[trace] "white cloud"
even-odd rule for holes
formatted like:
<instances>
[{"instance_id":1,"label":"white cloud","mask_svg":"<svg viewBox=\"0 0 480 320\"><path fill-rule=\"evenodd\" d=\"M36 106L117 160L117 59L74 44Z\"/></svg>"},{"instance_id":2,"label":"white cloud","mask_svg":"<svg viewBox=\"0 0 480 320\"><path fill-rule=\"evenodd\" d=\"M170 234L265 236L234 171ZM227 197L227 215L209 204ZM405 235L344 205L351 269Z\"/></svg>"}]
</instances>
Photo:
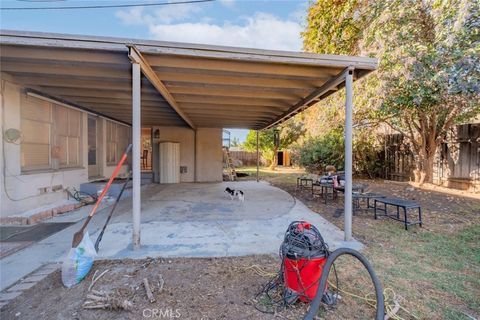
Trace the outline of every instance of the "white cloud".
<instances>
[{"instance_id":1,"label":"white cloud","mask_svg":"<svg viewBox=\"0 0 480 320\"><path fill-rule=\"evenodd\" d=\"M301 26L298 20L291 18L283 20L271 14L258 12L251 17L242 17L238 23L223 22L222 24L212 22L206 17L200 19L196 22L186 22L189 16L199 11L185 9L181 12L174 11L170 12L162 10L162 14L157 11L154 15L148 14L143 14L137 10L130 10L128 15L123 12L117 13L117 17L127 24L142 24L147 26L152 37L158 40L197 43L233 46L283 50L300 51L302 47L302 41L300 37Z\"/></svg>"},{"instance_id":2,"label":"white cloud","mask_svg":"<svg viewBox=\"0 0 480 320\"><path fill-rule=\"evenodd\" d=\"M116 17L120 19L125 25L150 25L158 23L169 24L179 21L184 21L192 16L192 15L201 11L200 6L189 4L184 4L180 5L164 6L151 11L147 12L146 13L143 7L135 7L126 11L122 10L116 13Z\"/></svg>"}]
</instances>

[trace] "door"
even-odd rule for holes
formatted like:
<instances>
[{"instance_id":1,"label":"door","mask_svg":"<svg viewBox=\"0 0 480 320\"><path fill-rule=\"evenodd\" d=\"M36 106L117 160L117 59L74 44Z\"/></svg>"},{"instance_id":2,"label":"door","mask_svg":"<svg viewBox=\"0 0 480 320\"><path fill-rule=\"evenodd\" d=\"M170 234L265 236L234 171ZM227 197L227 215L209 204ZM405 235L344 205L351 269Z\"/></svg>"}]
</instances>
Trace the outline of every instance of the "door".
<instances>
[{"instance_id":1,"label":"door","mask_svg":"<svg viewBox=\"0 0 480 320\"><path fill-rule=\"evenodd\" d=\"M98 127L98 123L96 118L88 116L88 174L89 178L95 177L99 177L99 171L98 150L97 145Z\"/></svg>"},{"instance_id":2,"label":"door","mask_svg":"<svg viewBox=\"0 0 480 320\"><path fill-rule=\"evenodd\" d=\"M279 166L283 166L284 164L284 155L283 151L279 151L277 155L278 160L278 164Z\"/></svg>"}]
</instances>

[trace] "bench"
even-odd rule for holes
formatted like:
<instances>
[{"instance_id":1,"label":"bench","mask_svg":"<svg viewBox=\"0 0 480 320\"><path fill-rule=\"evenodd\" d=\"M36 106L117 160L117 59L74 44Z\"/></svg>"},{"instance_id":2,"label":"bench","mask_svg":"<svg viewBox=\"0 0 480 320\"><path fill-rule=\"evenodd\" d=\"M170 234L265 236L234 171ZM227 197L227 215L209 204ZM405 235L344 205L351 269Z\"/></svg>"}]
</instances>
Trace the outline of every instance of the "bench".
<instances>
[{"instance_id":1,"label":"bench","mask_svg":"<svg viewBox=\"0 0 480 320\"><path fill-rule=\"evenodd\" d=\"M312 190L311 190L313 199L316 195L320 196L324 198L325 204L327 204L328 195L331 194L332 196L332 200L334 200L338 198L338 192L344 193L345 191L345 187L343 186L334 187L332 183L312 183ZM352 187L352 191L355 192L359 192L363 193L368 186L369 185L359 183L357 184L353 184ZM319 187L320 189L320 193L315 192L315 188L313 187Z\"/></svg>"},{"instance_id":2,"label":"bench","mask_svg":"<svg viewBox=\"0 0 480 320\"><path fill-rule=\"evenodd\" d=\"M312 178L306 177L297 177L297 189L304 187L308 187L310 182L310 186L311 185L315 182L314 181Z\"/></svg>"},{"instance_id":3,"label":"bench","mask_svg":"<svg viewBox=\"0 0 480 320\"><path fill-rule=\"evenodd\" d=\"M332 183L324 183L314 182L316 183L312 183L311 189L312 197L313 199L315 196L319 196L324 198L325 204L327 204L328 193L332 195L332 200L336 199L337 195ZM319 193L315 191L315 187L319 187L320 188L320 192ZM331 192L328 191L331 190Z\"/></svg>"},{"instance_id":4,"label":"bench","mask_svg":"<svg viewBox=\"0 0 480 320\"><path fill-rule=\"evenodd\" d=\"M359 210L361 209L360 202L362 200L366 200L366 210L370 209L374 209L374 207L370 203L371 200L373 200L381 198L386 198L386 196L380 194L367 192L355 192L352 194L353 206L353 211L354 213Z\"/></svg>"},{"instance_id":5,"label":"bench","mask_svg":"<svg viewBox=\"0 0 480 320\"><path fill-rule=\"evenodd\" d=\"M403 222L406 230L408 230L408 226L418 224L422 228L422 214L420 205L416 201L407 200L396 198L375 198L374 201L374 211L375 219L379 218L378 217L377 211L384 212L379 216L385 216L394 220ZM407 210L413 210L418 210L418 221L408 221ZM396 207L396 214L388 214L388 206ZM400 208L404 209L403 210L403 220L400 216ZM377 204L383 204L383 208L382 208Z\"/></svg>"}]
</instances>

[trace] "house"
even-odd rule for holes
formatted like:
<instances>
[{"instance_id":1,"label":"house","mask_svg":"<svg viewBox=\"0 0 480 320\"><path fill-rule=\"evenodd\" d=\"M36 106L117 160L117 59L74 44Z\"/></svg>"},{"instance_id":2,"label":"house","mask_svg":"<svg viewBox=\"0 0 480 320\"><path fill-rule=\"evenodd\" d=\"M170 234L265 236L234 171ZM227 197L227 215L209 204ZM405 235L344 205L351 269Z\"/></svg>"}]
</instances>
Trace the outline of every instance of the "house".
<instances>
[{"instance_id":1,"label":"house","mask_svg":"<svg viewBox=\"0 0 480 320\"><path fill-rule=\"evenodd\" d=\"M376 69L378 61L373 58L327 55L142 40L1 30L0 38L2 117L1 166L3 170L0 194L2 218L64 198L62 190L99 177L108 177L121 152L131 139L133 146L131 157L132 185L133 248L140 245L141 179L144 150L151 150L152 182L162 182L166 175L173 177L170 182L213 182L222 180L222 128L239 128L260 130L273 127L344 87L346 94L346 115L352 115L353 83ZM351 118L346 119L346 175L351 177L352 159L351 155L352 127ZM345 238L351 239L351 183L346 183ZM151 146L145 149L142 143L142 128L151 133ZM165 165L167 157L173 159L174 165ZM124 167L121 174L126 174L128 168Z\"/></svg>"}]
</instances>

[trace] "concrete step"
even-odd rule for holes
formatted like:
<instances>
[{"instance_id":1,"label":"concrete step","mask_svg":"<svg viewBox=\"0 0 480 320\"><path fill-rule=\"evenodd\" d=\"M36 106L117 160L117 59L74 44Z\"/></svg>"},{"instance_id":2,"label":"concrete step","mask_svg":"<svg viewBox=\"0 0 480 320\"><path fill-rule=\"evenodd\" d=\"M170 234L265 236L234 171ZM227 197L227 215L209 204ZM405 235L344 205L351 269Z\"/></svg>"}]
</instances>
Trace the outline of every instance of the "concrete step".
<instances>
[{"instance_id":1,"label":"concrete step","mask_svg":"<svg viewBox=\"0 0 480 320\"><path fill-rule=\"evenodd\" d=\"M96 181L92 182L84 183L80 185L80 191L89 194L95 194L99 195L106 186L107 181ZM107 192L106 196L116 198L120 192L122 188L125 181L124 179L116 179L112 184ZM132 182L130 181L125 190L122 196L122 198L126 197L131 196L131 186Z\"/></svg>"},{"instance_id":2,"label":"concrete step","mask_svg":"<svg viewBox=\"0 0 480 320\"><path fill-rule=\"evenodd\" d=\"M153 172L141 172L141 183L142 185L147 184L149 184L153 182Z\"/></svg>"}]
</instances>

